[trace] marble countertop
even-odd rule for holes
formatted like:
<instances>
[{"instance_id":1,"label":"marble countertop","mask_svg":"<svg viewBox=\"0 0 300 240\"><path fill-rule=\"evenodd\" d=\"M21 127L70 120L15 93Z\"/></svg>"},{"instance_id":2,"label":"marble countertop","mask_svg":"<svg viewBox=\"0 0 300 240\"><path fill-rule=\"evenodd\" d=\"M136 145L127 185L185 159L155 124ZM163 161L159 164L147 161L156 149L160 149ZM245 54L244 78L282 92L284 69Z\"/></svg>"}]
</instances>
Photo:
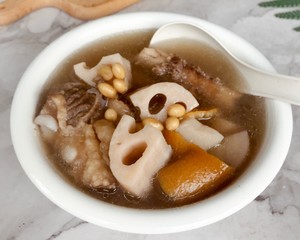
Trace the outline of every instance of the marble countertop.
<instances>
[{"instance_id":1,"label":"marble countertop","mask_svg":"<svg viewBox=\"0 0 300 240\"><path fill-rule=\"evenodd\" d=\"M284 165L272 183L257 199L235 214L223 220L209 226L186 232L167 235L139 235L119 232L106 229L90 224L73 216L56 206L40 193L27 177L21 167L14 152L9 131L9 117L12 98L18 82L24 71L33 59L52 41L67 31L84 23L56 9L47 8L35 12L15 23L8 26L0 27L0 186L1 190L0 199L0 239L12 240L39 239L47 240L92 239L219 239L235 239L239 240L254 239L287 240L300 239L300 107L293 107L294 121L294 132L291 146ZM280 73L296 76L300 77L300 33L292 30L295 26L300 26L300 21L275 18L274 14L284 9L262 8L258 6L259 0L246 1L236 0L162 0L158 1L142 0L139 3L124 10L121 12L155 11L174 12L201 18L227 28L251 43L265 55Z\"/></svg>"}]
</instances>

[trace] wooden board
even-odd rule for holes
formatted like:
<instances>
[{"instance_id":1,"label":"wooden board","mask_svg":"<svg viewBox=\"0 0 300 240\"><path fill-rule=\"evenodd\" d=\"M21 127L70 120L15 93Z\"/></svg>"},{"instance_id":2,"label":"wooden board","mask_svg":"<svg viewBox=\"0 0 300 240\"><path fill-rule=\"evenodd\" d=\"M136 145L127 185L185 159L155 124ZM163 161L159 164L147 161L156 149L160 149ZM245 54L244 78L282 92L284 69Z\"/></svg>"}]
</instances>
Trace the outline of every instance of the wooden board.
<instances>
[{"instance_id":1,"label":"wooden board","mask_svg":"<svg viewBox=\"0 0 300 240\"><path fill-rule=\"evenodd\" d=\"M0 26L8 24L13 22L38 9L45 7L53 7L58 8L64 11L70 15L77 18L84 20L89 20L98 18L104 16L109 15L129 6L139 1L140 0L6 0L0 4Z\"/></svg>"}]
</instances>

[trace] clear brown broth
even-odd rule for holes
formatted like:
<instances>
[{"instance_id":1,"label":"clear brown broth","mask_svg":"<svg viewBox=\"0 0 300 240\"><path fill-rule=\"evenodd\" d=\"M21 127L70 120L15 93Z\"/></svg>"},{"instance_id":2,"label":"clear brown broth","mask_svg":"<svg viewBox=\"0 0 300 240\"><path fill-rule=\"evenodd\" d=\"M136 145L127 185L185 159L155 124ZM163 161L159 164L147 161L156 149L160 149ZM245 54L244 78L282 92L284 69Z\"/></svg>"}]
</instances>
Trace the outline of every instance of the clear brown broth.
<instances>
[{"instance_id":1,"label":"clear brown broth","mask_svg":"<svg viewBox=\"0 0 300 240\"><path fill-rule=\"evenodd\" d=\"M141 31L118 34L92 43L80 49L64 60L56 70L50 77L40 98L40 106L36 109L39 112L49 92L55 91L61 87L65 82L73 80L78 80L73 71L73 65L80 62L86 62L88 66L95 66L103 56L119 52L124 57L133 62L135 57L144 47L148 46L149 42L154 30ZM175 41L171 44L159 45L165 51L175 53L179 56L202 68L207 73L213 77L218 77L229 86L238 89L241 84L241 78L234 68L224 56L217 51L206 46L184 40ZM133 197L127 194L120 188L113 192L92 190L77 184L71 177L66 174L68 168L60 158L58 153L49 145L44 144L46 152L50 160L64 177L82 191L98 199L114 204L128 207L149 209L150 208L157 209L175 207L183 204L173 202L164 196L154 180L154 187L148 198L141 200ZM234 181L238 176L244 172L247 167L255 157L261 145L264 134L265 124L265 107L264 100L257 97L245 95L241 100L234 114L223 112L223 116L238 123L249 132L250 140L250 153L243 165L238 168L233 179L219 190L220 191ZM132 63L133 84L134 88L139 88L151 84L155 81L150 71ZM208 101L199 100L201 106L206 107L214 106ZM211 124L208 120L206 124Z\"/></svg>"}]
</instances>

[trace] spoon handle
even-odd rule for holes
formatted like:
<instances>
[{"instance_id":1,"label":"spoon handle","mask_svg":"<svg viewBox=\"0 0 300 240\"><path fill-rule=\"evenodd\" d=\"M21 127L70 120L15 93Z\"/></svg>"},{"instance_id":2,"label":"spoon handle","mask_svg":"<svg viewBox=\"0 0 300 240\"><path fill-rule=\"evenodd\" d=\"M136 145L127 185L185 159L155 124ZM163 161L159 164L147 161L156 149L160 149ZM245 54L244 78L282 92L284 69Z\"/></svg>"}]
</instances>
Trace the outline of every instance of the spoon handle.
<instances>
[{"instance_id":1,"label":"spoon handle","mask_svg":"<svg viewBox=\"0 0 300 240\"><path fill-rule=\"evenodd\" d=\"M228 60L233 62L234 65L244 77L240 91L245 93L279 100L300 106L300 78L270 73L253 67L234 56L229 49L225 46L212 34L206 29L198 25L182 22L174 22L162 26L156 31L151 40L150 46L154 46L164 41L169 41L172 39L185 38L195 40L204 44L206 44L224 53L224 56L228 56Z\"/></svg>"},{"instance_id":2,"label":"spoon handle","mask_svg":"<svg viewBox=\"0 0 300 240\"><path fill-rule=\"evenodd\" d=\"M293 104L300 106L300 78L293 77L289 76L266 72L259 69L253 67L247 64L236 61L238 68L242 74L246 77L247 76L252 78L247 80L244 87L243 92L259 96L276 99Z\"/></svg>"}]
</instances>

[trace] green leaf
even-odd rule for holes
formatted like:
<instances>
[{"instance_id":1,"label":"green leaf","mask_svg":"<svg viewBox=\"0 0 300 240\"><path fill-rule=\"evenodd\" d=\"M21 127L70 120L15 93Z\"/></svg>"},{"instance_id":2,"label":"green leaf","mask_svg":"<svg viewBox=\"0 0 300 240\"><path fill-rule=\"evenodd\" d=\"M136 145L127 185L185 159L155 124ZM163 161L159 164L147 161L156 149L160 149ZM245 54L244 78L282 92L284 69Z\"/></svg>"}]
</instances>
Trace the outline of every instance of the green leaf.
<instances>
[{"instance_id":1,"label":"green leaf","mask_svg":"<svg viewBox=\"0 0 300 240\"><path fill-rule=\"evenodd\" d=\"M278 8L291 7L295 7L300 6L300 0L274 0L272 1L267 1L259 3L258 5L262 7L273 7ZM285 19L293 19L300 20L300 9L295 9L297 10L292 10L285 12L277 13L274 15L278 18ZM294 31L300 32L300 26L293 29Z\"/></svg>"},{"instance_id":2,"label":"green leaf","mask_svg":"<svg viewBox=\"0 0 300 240\"><path fill-rule=\"evenodd\" d=\"M296 31L299 32L300 32L300 26L292 29Z\"/></svg>"},{"instance_id":3,"label":"green leaf","mask_svg":"<svg viewBox=\"0 0 300 240\"><path fill-rule=\"evenodd\" d=\"M275 16L279 18L290 19L300 19L300 10L293 10L295 11L291 11L280 13L276 13Z\"/></svg>"},{"instance_id":4,"label":"green leaf","mask_svg":"<svg viewBox=\"0 0 300 240\"><path fill-rule=\"evenodd\" d=\"M293 7L300 6L300 0L276 0L274 1L262 2L258 4L259 6L264 7L281 7L279 8L286 7Z\"/></svg>"}]
</instances>

